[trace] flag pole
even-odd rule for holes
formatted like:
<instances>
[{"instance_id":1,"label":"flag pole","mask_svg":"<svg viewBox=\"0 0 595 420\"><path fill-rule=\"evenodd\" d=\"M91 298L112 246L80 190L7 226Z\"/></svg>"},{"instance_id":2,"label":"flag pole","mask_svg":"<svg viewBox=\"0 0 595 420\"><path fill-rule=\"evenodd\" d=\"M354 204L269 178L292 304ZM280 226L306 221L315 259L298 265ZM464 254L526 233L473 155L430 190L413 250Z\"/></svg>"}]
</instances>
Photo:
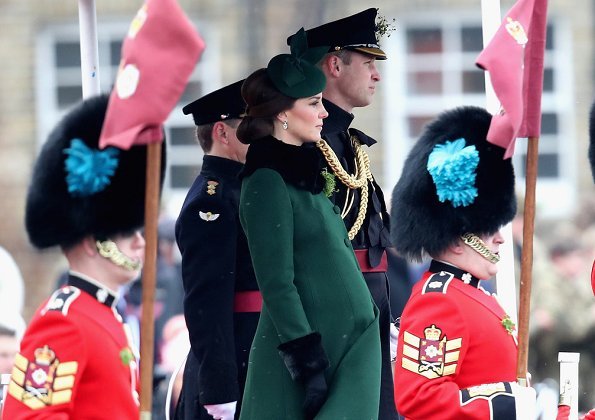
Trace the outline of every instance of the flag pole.
<instances>
[{"instance_id":1,"label":"flag pole","mask_svg":"<svg viewBox=\"0 0 595 420\"><path fill-rule=\"evenodd\" d=\"M509 224L503 228L502 233L505 239L504 243L500 248L500 253L501 259L496 277L496 289L499 301L507 313L516 324L517 320L517 312L516 289L515 273L514 244L511 225ZM482 23L483 45L484 48L488 45L501 24L501 9L499 0L482 0L481 4L482 12ZM500 108L500 103L491 83L490 73L486 71L484 74L485 79L486 109L492 114L496 114Z\"/></svg>"},{"instance_id":2,"label":"flag pole","mask_svg":"<svg viewBox=\"0 0 595 420\"><path fill-rule=\"evenodd\" d=\"M527 105L524 118L521 136L526 136L528 140L526 158L525 181L525 200L523 216L523 237L521 259L518 336L517 380L520 385L529 386L527 377L528 365L529 340L530 303L532 284L533 252L533 242L536 204L536 187L538 171L538 147L541 123L541 100L543 85L543 73L546 42L548 0L536 0L533 5L529 37L532 38L532 42L528 44L524 52L525 58L523 94Z\"/></svg>"},{"instance_id":3,"label":"flag pole","mask_svg":"<svg viewBox=\"0 0 595 420\"><path fill-rule=\"evenodd\" d=\"M140 367L140 420L150 420L152 415L153 368L154 356L154 309L156 278L157 252L157 228L159 213L160 183L161 151L161 143L150 143L147 147L145 218L145 239L146 243L145 254L145 263L142 278L142 306L140 336L140 352L141 356Z\"/></svg>"},{"instance_id":4,"label":"flag pole","mask_svg":"<svg viewBox=\"0 0 595 420\"><path fill-rule=\"evenodd\" d=\"M97 26L95 0L78 0L79 24L80 49L81 57L82 93L83 99L100 94L100 86L98 60L98 49Z\"/></svg>"},{"instance_id":5,"label":"flag pole","mask_svg":"<svg viewBox=\"0 0 595 420\"><path fill-rule=\"evenodd\" d=\"M528 386L527 379L527 374L529 339L530 302L532 283L533 249L533 243L535 212L535 203L538 160L538 145L539 137L533 136L528 138L526 161L525 188L525 197L523 217L523 237L521 257L520 293L519 304L518 341L517 372L517 380L520 385Z\"/></svg>"}]
</instances>

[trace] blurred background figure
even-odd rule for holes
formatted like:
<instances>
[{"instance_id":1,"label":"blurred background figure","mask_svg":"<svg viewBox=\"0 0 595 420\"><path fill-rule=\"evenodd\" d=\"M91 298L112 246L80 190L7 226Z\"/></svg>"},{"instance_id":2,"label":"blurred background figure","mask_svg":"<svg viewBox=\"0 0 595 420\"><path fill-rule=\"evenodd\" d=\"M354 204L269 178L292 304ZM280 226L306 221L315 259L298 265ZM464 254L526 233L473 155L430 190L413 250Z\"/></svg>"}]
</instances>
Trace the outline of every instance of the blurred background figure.
<instances>
[{"instance_id":1,"label":"blurred background figure","mask_svg":"<svg viewBox=\"0 0 595 420\"><path fill-rule=\"evenodd\" d=\"M6 327L0 324L0 376L1 380L0 385L0 415L2 410L2 405L4 400L5 388L8 384L7 376L11 373L15 357L19 350L19 338L18 338L15 330Z\"/></svg>"},{"instance_id":2,"label":"blurred background figure","mask_svg":"<svg viewBox=\"0 0 595 420\"><path fill-rule=\"evenodd\" d=\"M19 338L15 330L4 326L0 324L0 374L7 374L11 373L14 359L19 350Z\"/></svg>"},{"instance_id":3,"label":"blurred background figure","mask_svg":"<svg viewBox=\"0 0 595 420\"><path fill-rule=\"evenodd\" d=\"M2 325L15 331L16 336L20 338L24 331L26 325L22 315L24 300L24 294L25 292L23 279L19 268L13 258L7 250L0 246L0 321Z\"/></svg>"},{"instance_id":4,"label":"blurred background figure","mask_svg":"<svg viewBox=\"0 0 595 420\"><path fill-rule=\"evenodd\" d=\"M189 335L183 314L178 314L171 317L166 321L162 331L160 332L161 340L160 352L161 360L159 366L159 372L162 378L156 385L153 397L153 419L158 420L165 418L167 410L170 419L174 419L174 412L180 393L182 385L183 371L183 364L190 349ZM176 379L172 381L171 378L176 374Z\"/></svg>"}]
</instances>

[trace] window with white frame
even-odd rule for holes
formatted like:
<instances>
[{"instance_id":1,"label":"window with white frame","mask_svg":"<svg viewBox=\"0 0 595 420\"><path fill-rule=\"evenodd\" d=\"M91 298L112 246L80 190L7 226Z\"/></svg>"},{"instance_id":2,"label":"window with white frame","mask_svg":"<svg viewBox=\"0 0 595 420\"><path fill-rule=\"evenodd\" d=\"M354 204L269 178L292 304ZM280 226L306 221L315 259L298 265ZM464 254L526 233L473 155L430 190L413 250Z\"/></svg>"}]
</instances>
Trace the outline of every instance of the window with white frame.
<instances>
[{"instance_id":1,"label":"window with white frame","mask_svg":"<svg viewBox=\"0 0 595 420\"><path fill-rule=\"evenodd\" d=\"M443 110L462 105L486 106L484 72L475 66L475 60L483 47L481 21L481 16L468 16L458 13L452 13L447 20L442 13L439 19L418 16L400 19L399 28L383 45L389 57L384 68L385 107L384 132L386 156L397 156L397 161L385 166L385 178L392 188L400 175L407 152L419 136L425 124ZM571 204L575 195L575 179L572 146L563 139L572 138L573 130L572 118L564 104L571 102L571 79L568 75L568 64L572 62L566 55L570 49L567 44L568 28L550 18L547 35L542 104L542 130L539 142L537 197L542 217L562 216L572 210ZM526 151L526 139L518 139L513 160L520 192L524 190L524 182Z\"/></svg>"},{"instance_id":2,"label":"window with white frame","mask_svg":"<svg viewBox=\"0 0 595 420\"><path fill-rule=\"evenodd\" d=\"M46 26L37 36L36 109L38 125L38 145L42 144L51 130L68 109L82 99L79 35L79 29L76 23ZM200 170L203 154L195 139L195 127L192 116L182 115L182 107L206 93L219 87L218 48L214 47L205 50L181 98L165 123L165 133L167 141L167 169L163 192L164 205L169 213L176 216L189 187ZM108 92L114 82L119 65L122 43L128 29L129 22L123 18L121 22L98 22L98 46L100 87L102 92ZM208 26L201 25L201 34L211 46L217 40L207 38L211 33Z\"/></svg>"}]
</instances>

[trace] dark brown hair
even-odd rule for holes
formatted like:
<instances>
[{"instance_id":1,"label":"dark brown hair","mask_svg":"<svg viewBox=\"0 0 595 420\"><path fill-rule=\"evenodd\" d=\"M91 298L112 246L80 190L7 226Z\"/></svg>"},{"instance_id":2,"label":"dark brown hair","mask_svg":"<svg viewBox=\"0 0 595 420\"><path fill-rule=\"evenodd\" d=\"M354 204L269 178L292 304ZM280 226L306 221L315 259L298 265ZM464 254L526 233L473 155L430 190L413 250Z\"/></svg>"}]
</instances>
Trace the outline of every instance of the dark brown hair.
<instances>
[{"instance_id":1,"label":"dark brown hair","mask_svg":"<svg viewBox=\"0 0 595 420\"><path fill-rule=\"evenodd\" d=\"M252 73L245 81L242 86L241 93L243 98L247 105L246 114L239 126L237 132L238 139L243 143L248 144L256 139L273 134L273 123L277 114L293 107L296 99L287 96L280 92L273 84L264 67Z\"/></svg>"}]
</instances>

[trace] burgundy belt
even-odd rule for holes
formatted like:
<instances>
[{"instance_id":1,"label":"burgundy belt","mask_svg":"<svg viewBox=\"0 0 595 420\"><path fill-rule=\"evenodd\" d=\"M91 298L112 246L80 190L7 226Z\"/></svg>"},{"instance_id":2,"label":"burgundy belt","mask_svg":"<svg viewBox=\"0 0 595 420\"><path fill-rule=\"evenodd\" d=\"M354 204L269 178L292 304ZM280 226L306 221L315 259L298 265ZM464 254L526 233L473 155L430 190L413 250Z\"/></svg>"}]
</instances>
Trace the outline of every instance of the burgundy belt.
<instances>
[{"instance_id":1,"label":"burgundy belt","mask_svg":"<svg viewBox=\"0 0 595 420\"><path fill-rule=\"evenodd\" d=\"M234 298L234 312L261 312L262 306L262 294L258 291L243 291L239 292L236 292Z\"/></svg>"},{"instance_id":2,"label":"burgundy belt","mask_svg":"<svg viewBox=\"0 0 595 420\"><path fill-rule=\"evenodd\" d=\"M368 249L356 249L355 252L356 257L360 266L361 271L364 273L379 272L386 272L388 269L388 262L387 255L386 251L383 251L379 264L375 267L370 266L368 257L369 253Z\"/></svg>"}]
</instances>

